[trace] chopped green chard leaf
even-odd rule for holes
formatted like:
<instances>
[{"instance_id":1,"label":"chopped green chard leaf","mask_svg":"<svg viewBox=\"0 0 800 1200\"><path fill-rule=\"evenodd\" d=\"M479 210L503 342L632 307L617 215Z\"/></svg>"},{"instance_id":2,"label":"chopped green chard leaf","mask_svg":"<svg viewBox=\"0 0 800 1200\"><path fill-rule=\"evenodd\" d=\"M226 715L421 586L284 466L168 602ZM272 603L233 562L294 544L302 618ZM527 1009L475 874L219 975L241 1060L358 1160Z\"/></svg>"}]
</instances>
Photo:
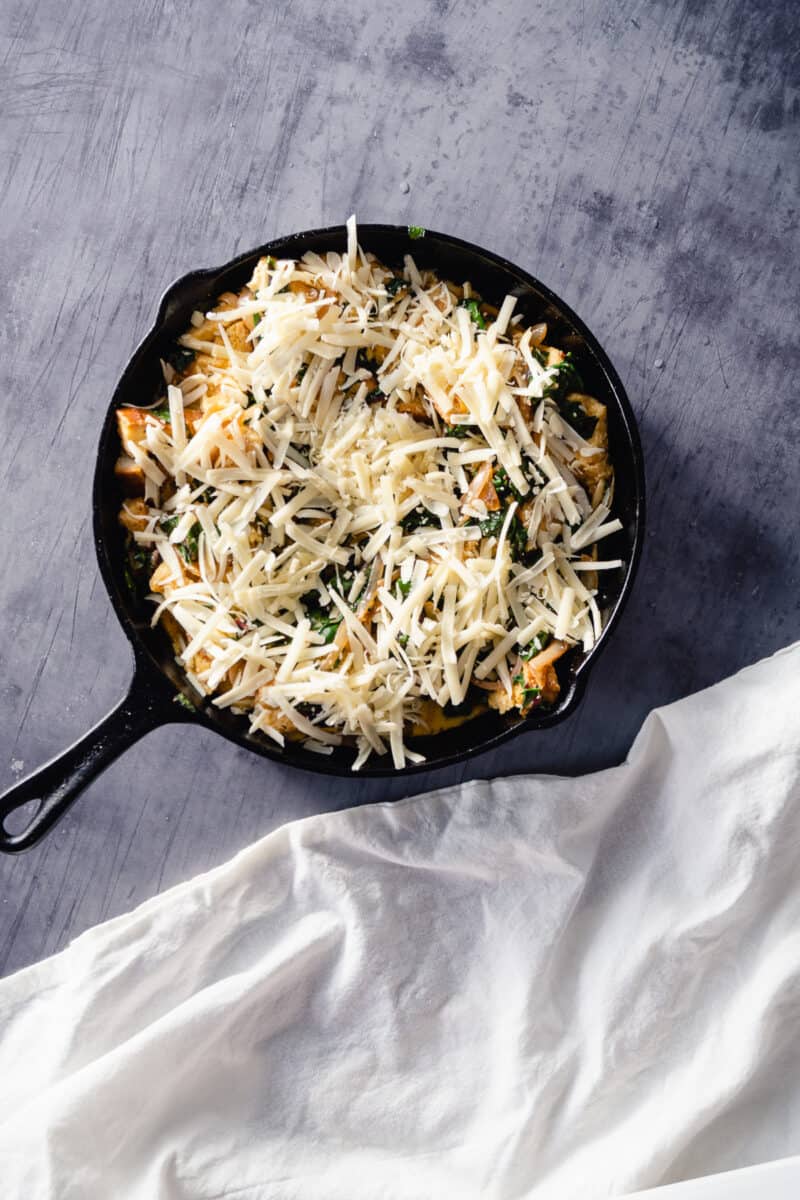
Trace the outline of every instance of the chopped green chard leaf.
<instances>
[{"instance_id":1,"label":"chopped green chard leaf","mask_svg":"<svg viewBox=\"0 0 800 1200\"><path fill-rule=\"evenodd\" d=\"M336 592L355 610L362 594L361 590L351 601L349 596L355 580L357 572L354 558L351 558L347 565L331 564L322 571L320 579L326 586L335 588ZM313 607L319 609L319 602L317 598L311 602ZM306 593L310 596L315 596L317 593ZM336 620L340 619L337 615Z\"/></svg>"},{"instance_id":2,"label":"chopped green chard leaf","mask_svg":"<svg viewBox=\"0 0 800 1200\"><path fill-rule=\"evenodd\" d=\"M511 519L508 529L507 538L513 561L523 561L527 550L528 535L526 529L515 513ZM506 509L501 509L491 513L484 519L477 521L473 519L473 523L478 523L483 537L499 537L506 517Z\"/></svg>"},{"instance_id":3,"label":"chopped green chard leaf","mask_svg":"<svg viewBox=\"0 0 800 1200\"><path fill-rule=\"evenodd\" d=\"M130 546L129 557L130 565L136 575L140 575L147 571L151 562L151 552L144 547L134 543Z\"/></svg>"},{"instance_id":4,"label":"chopped green chard leaf","mask_svg":"<svg viewBox=\"0 0 800 1200\"><path fill-rule=\"evenodd\" d=\"M198 557L199 539L202 529L200 523L195 521L181 542L175 547L187 563L196 561ZM175 529L181 518L177 515L165 518L161 518L160 529L169 537Z\"/></svg>"},{"instance_id":5,"label":"chopped green chard leaf","mask_svg":"<svg viewBox=\"0 0 800 1200\"><path fill-rule=\"evenodd\" d=\"M418 506L405 516L401 522L401 526L404 532L408 534L413 532L417 529L425 527L439 527L441 522L428 509L423 506Z\"/></svg>"},{"instance_id":6,"label":"chopped green chard leaf","mask_svg":"<svg viewBox=\"0 0 800 1200\"><path fill-rule=\"evenodd\" d=\"M199 522L195 522L186 535L184 539L177 547L179 552L187 563L196 562L198 558L199 550L199 538L202 531L202 528Z\"/></svg>"},{"instance_id":7,"label":"chopped green chard leaf","mask_svg":"<svg viewBox=\"0 0 800 1200\"><path fill-rule=\"evenodd\" d=\"M399 291L408 289L409 285L407 281L400 276L393 276L384 284L387 294L390 296L395 297Z\"/></svg>"},{"instance_id":8,"label":"chopped green chard leaf","mask_svg":"<svg viewBox=\"0 0 800 1200\"><path fill-rule=\"evenodd\" d=\"M426 232L425 228L417 225L408 225L408 235L413 240L417 240L424 237Z\"/></svg>"},{"instance_id":9,"label":"chopped green chard leaf","mask_svg":"<svg viewBox=\"0 0 800 1200\"><path fill-rule=\"evenodd\" d=\"M582 437L586 440L590 439L597 423L595 418L586 414L581 404L576 401L562 400L559 405L559 412L562 418Z\"/></svg>"},{"instance_id":10,"label":"chopped green chard leaf","mask_svg":"<svg viewBox=\"0 0 800 1200\"><path fill-rule=\"evenodd\" d=\"M339 564L330 564L324 568L320 575L320 581L328 587L334 586L340 596L346 599L355 579L357 573L355 558L351 557L348 563L343 566ZM319 602L315 601L314 607L319 607Z\"/></svg>"},{"instance_id":11,"label":"chopped green chard leaf","mask_svg":"<svg viewBox=\"0 0 800 1200\"><path fill-rule=\"evenodd\" d=\"M484 519L477 521L481 531L484 537L499 536L505 519L505 510L498 510L491 513Z\"/></svg>"},{"instance_id":12,"label":"chopped green chard leaf","mask_svg":"<svg viewBox=\"0 0 800 1200\"><path fill-rule=\"evenodd\" d=\"M513 561L524 561L525 555L527 550L528 538L526 529L515 513L510 525L508 535Z\"/></svg>"},{"instance_id":13,"label":"chopped green chard leaf","mask_svg":"<svg viewBox=\"0 0 800 1200\"><path fill-rule=\"evenodd\" d=\"M160 529L168 536L172 533L179 523L180 517L176 515L174 516L162 518L160 522Z\"/></svg>"},{"instance_id":14,"label":"chopped green chard leaf","mask_svg":"<svg viewBox=\"0 0 800 1200\"><path fill-rule=\"evenodd\" d=\"M512 682L519 685L522 690L522 697L520 705L520 709L526 709L541 693L541 689L535 686L526 686L523 673L514 676Z\"/></svg>"},{"instance_id":15,"label":"chopped green chard leaf","mask_svg":"<svg viewBox=\"0 0 800 1200\"><path fill-rule=\"evenodd\" d=\"M572 352L568 352L561 363L555 365L548 370L555 373L553 377L543 390L543 396L552 398L557 404L563 401L570 392L583 392L584 384L573 359Z\"/></svg>"},{"instance_id":16,"label":"chopped green chard leaf","mask_svg":"<svg viewBox=\"0 0 800 1200\"><path fill-rule=\"evenodd\" d=\"M552 634L548 630L543 630L534 636L534 637L528 645L519 651L519 657L525 660L529 660L537 655L546 648L552 639Z\"/></svg>"},{"instance_id":17,"label":"chopped green chard leaf","mask_svg":"<svg viewBox=\"0 0 800 1200\"><path fill-rule=\"evenodd\" d=\"M309 617L311 628L322 636L325 644L330 644L333 640L341 623L342 619L338 614L334 615L321 609L318 609L308 613Z\"/></svg>"},{"instance_id":18,"label":"chopped green chard leaf","mask_svg":"<svg viewBox=\"0 0 800 1200\"><path fill-rule=\"evenodd\" d=\"M492 482L500 500L506 500L511 496L519 502L523 501L525 497L511 482L504 468L498 467L494 473ZM527 491L525 495L530 494Z\"/></svg>"},{"instance_id":19,"label":"chopped green chard leaf","mask_svg":"<svg viewBox=\"0 0 800 1200\"><path fill-rule=\"evenodd\" d=\"M479 329L486 330L486 322L479 308L477 299L471 298L465 298L460 303L460 307L464 307L469 313L473 323L477 325Z\"/></svg>"}]
</instances>

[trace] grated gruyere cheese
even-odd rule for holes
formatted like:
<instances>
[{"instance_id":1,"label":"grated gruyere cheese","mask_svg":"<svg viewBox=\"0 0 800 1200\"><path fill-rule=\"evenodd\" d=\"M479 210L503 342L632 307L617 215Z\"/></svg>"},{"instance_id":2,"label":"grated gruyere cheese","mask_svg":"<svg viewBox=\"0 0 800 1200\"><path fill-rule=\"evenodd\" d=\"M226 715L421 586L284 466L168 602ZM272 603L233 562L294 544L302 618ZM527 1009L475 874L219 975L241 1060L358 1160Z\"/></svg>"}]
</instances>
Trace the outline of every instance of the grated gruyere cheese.
<instances>
[{"instance_id":1,"label":"grated gruyere cheese","mask_svg":"<svg viewBox=\"0 0 800 1200\"><path fill-rule=\"evenodd\" d=\"M597 561L596 544L622 527L612 515L613 475L596 413L603 407L582 394L560 352L544 345L545 327L525 328L510 295L496 311L477 299L469 283L459 287L420 269L409 255L398 274L363 252L351 217L344 253L258 263L248 287L206 314L195 313L180 345L190 367L164 362L167 410L121 410L119 421L126 474L140 470L142 500L126 501L121 514L137 558L148 554L155 622L166 621L189 681L221 707L232 707L280 745L289 737L324 755L346 738L356 742L355 770L373 754L390 753L396 767L423 757L406 744L410 731L424 729L432 704L461 706L476 683L498 708L544 702L558 685L553 673L537 675L536 649L554 637L562 646L590 648L601 631L596 572L621 568L621 559Z\"/></svg>"}]
</instances>

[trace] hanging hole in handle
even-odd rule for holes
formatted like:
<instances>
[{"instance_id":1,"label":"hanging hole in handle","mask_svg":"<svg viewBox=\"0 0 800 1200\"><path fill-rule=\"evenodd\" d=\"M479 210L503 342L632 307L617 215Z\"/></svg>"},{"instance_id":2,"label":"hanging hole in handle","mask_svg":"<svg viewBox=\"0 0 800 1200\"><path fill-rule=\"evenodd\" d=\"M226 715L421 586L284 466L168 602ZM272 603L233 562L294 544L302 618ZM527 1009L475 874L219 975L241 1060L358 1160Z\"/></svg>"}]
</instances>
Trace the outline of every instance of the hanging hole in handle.
<instances>
[{"instance_id":1,"label":"hanging hole in handle","mask_svg":"<svg viewBox=\"0 0 800 1200\"><path fill-rule=\"evenodd\" d=\"M28 801L20 805L5 815L0 823L0 827L5 834L10 837L21 835L38 816L43 806L43 800L39 798Z\"/></svg>"}]
</instances>

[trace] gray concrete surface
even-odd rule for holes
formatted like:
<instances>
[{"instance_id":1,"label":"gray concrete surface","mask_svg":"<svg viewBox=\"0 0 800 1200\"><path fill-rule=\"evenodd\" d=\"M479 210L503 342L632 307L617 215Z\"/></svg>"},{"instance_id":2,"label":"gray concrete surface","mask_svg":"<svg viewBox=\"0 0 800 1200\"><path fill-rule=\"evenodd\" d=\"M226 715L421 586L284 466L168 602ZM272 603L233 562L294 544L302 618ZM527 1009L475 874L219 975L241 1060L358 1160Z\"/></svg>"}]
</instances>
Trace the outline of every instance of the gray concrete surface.
<instances>
[{"instance_id":1,"label":"gray concrete surface","mask_svg":"<svg viewBox=\"0 0 800 1200\"><path fill-rule=\"evenodd\" d=\"M130 674L129 652L98 579L91 540L90 495L97 432L119 372L171 278L289 231L343 221L352 210L363 220L411 221L469 238L518 261L561 293L600 336L627 385L641 424L649 475L650 520L647 550L635 596L578 714L559 730L525 737L462 768L392 783L322 780L259 760L205 732L174 727L152 734L95 783L47 841L25 857L0 861L0 974L54 952L82 930L217 862L289 818L363 799L389 799L460 779L530 771L573 773L621 761L648 710L721 678L799 636L797 263L798 257L798 10L791 0L563 0L382 4L250 3L5 0L0 28L0 147L2 302L0 341L2 459L0 701L0 788L65 746L113 705Z\"/></svg>"}]
</instances>

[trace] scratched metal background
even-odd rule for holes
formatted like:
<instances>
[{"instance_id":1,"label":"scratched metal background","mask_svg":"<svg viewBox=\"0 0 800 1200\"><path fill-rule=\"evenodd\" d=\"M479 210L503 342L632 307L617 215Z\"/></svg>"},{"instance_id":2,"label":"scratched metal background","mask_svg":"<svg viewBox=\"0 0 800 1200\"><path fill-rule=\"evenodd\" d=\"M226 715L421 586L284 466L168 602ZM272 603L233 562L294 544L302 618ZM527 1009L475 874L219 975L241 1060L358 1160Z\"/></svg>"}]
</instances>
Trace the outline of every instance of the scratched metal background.
<instances>
[{"instance_id":1,"label":"scratched metal background","mask_svg":"<svg viewBox=\"0 0 800 1200\"><path fill-rule=\"evenodd\" d=\"M158 296L172 278L288 231L359 218L426 224L477 241L521 263L558 290L604 340L639 414L648 463L650 510L648 548L634 599L578 714L558 731L529 736L460 769L392 783L323 780L258 760L205 732L169 728L148 737L94 785L48 841L24 858L0 861L0 975L54 951L82 930L227 857L283 820L358 800L391 798L463 778L530 771L573 773L621 761L648 709L711 683L800 636L798 549L798 117L800 74L797 7L792 0L575 0L349 4L90 0L3 0L0 27L0 147L2 302L0 349L3 493L0 523L0 787L50 756L103 715L126 687L130 654L97 578L88 515L97 430L122 364L153 316Z\"/></svg>"}]
</instances>

